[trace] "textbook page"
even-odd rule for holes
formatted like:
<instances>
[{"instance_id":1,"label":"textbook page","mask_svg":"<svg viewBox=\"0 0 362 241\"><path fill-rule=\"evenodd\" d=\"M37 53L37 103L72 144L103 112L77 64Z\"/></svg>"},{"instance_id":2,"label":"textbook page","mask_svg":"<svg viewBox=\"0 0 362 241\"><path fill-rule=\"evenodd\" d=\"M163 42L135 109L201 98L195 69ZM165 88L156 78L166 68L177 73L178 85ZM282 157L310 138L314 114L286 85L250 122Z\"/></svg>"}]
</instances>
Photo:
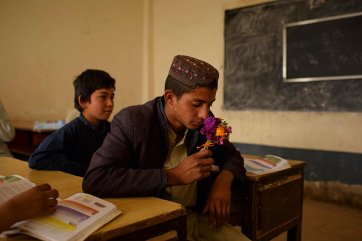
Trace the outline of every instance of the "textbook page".
<instances>
[{"instance_id":1,"label":"textbook page","mask_svg":"<svg viewBox=\"0 0 362 241\"><path fill-rule=\"evenodd\" d=\"M278 156L272 155L266 155L262 157L250 158L244 158L244 166L247 172L257 174L261 174L274 172L290 168L290 166L287 160Z\"/></svg>"},{"instance_id":2,"label":"textbook page","mask_svg":"<svg viewBox=\"0 0 362 241\"><path fill-rule=\"evenodd\" d=\"M33 219L19 226L23 233L24 233L42 240L51 241L79 241L83 240L93 232L122 213L115 205L109 202L91 195L83 193L77 193L61 201L59 201L54 214L45 217Z\"/></svg>"},{"instance_id":3,"label":"textbook page","mask_svg":"<svg viewBox=\"0 0 362 241\"><path fill-rule=\"evenodd\" d=\"M18 175L4 176L0 175L0 204L1 204L5 202L16 195L25 191L35 186L35 184L28 180Z\"/></svg>"}]
</instances>

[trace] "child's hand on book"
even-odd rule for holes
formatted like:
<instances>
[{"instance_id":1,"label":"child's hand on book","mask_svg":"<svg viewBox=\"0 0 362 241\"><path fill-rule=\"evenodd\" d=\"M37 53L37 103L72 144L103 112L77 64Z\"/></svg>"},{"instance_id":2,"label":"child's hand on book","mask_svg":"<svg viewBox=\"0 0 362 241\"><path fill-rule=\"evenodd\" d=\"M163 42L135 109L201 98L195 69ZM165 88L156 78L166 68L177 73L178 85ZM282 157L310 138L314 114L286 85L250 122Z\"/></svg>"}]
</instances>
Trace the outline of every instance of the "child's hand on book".
<instances>
[{"instance_id":1,"label":"child's hand on book","mask_svg":"<svg viewBox=\"0 0 362 241\"><path fill-rule=\"evenodd\" d=\"M57 198L59 195L57 190L51 188L49 184L43 184L41 185L33 186L33 187L23 192L17 194L3 203L0 204L0 232L8 228L12 225L17 222L36 217L54 213L56 210Z\"/></svg>"},{"instance_id":2,"label":"child's hand on book","mask_svg":"<svg viewBox=\"0 0 362 241\"><path fill-rule=\"evenodd\" d=\"M5 230L5 232L11 234L15 229L9 231L8 228L15 224L18 232L29 235L41 240L76 241L82 241L99 228L113 219L121 213L117 206L100 198L84 193L76 193L68 197L63 200L57 199L59 195L57 190L53 189L49 184L36 185L29 180L18 175L4 176L0 176L0 233Z\"/></svg>"},{"instance_id":3,"label":"child's hand on book","mask_svg":"<svg viewBox=\"0 0 362 241\"><path fill-rule=\"evenodd\" d=\"M12 209L17 211L15 213L17 214L16 221L32 218L39 216L51 214L55 212L55 207L57 204L57 198L59 195L57 190L51 188L49 184L42 184L34 187L22 193L15 196L11 199L9 201Z\"/></svg>"}]
</instances>

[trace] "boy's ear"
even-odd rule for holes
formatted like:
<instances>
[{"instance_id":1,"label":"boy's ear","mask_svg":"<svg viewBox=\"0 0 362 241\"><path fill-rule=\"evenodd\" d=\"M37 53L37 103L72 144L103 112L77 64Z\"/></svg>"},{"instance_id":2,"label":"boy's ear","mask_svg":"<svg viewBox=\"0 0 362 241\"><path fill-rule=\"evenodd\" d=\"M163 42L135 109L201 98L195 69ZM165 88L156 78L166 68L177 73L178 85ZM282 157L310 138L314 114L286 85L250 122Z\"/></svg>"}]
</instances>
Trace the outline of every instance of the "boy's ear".
<instances>
[{"instance_id":1,"label":"boy's ear","mask_svg":"<svg viewBox=\"0 0 362 241\"><path fill-rule=\"evenodd\" d=\"M86 102L80 94L78 97L78 102L82 109L85 109L86 107Z\"/></svg>"},{"instance_id":2,"label":"boy's ear","mask_svg":"<svg viewBox=\"0 0 362 241\"><path fill-rule=\"evenodd\" d=\"M176 98L176 97L172 90L166 90L164 94L164 95L166 102L171 101L175 98Z\"/></svg>"},{"instance_id":3,"label":"boy's ear","mask_svg":"<svg viewBox=\"0 0 362 241\"><path fill-rule=\"evenodd\" d=\"M172 90L166 90L164 94L164 98L166 103L170 105L172 105L173 101L177 98L176 97Z\"/></svg>"}]
</instances>

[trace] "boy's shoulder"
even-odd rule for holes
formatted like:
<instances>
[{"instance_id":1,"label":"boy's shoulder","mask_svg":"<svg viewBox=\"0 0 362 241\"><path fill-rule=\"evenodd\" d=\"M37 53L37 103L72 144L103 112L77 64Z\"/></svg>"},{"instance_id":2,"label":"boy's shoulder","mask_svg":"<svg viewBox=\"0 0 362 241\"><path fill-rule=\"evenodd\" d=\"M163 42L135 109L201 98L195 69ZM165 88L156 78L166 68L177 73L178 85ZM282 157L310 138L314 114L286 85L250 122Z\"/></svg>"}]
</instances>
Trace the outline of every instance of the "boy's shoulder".
<instances>
[{"instance_id":1,"label":"boy's shoulder","mask_svg":"<svg viewBox=\"0 0 362 241\"><path fill-rule=\"evenodd\" d=\"M119 111L114 117L112 121L113 122L121 123L125 125L133 123L148 123L153 122L158 120L158 115L160 112L162 102L161 97L158 97L145 103L144 104L129 106Z\"/></svg>"},{"instance_id":2,"label":"boy's shoulder","mask_svg":"<svg viewBox=\"0 0 362 241\"><path fill-rule=\"evenodd\" d=\"M61 132L65 133L63 132L75 131L79 129L79 127L85 126L84 125L80 119L80 117L77 117L71 121L67 123L62 127L55 132Z\"/></svg>"},{"instance_id":3,"label":"boy's shoulder","mask_svg":"<svg viewBox=\"0 0 362 241\"><path fill-rule=\"evenodd\" d=\"M160 97L156 97L156 98L147 102L143 104L129 106L124 108L118 112L118 113L114 116L119 117L126 115L131 115L135 117L147 116L148 115L159 110L159 103L161 100L161 98Z\"/></svg>"},{"instance_id":4,"label":"boy's shoulder","mask_svg":"<svg viewBox=\"0 0 362 241\"><path fill-rule=\"evenodd\" d=\"M95 129L95 127L82 115L79 116L64 126L63 129L64 131L69 130L88 130L90 131ZM110 124L111 123L107 120L101 120L100 122L100 126L98 126L109 130Z\"/></svg>"}]
</instances>

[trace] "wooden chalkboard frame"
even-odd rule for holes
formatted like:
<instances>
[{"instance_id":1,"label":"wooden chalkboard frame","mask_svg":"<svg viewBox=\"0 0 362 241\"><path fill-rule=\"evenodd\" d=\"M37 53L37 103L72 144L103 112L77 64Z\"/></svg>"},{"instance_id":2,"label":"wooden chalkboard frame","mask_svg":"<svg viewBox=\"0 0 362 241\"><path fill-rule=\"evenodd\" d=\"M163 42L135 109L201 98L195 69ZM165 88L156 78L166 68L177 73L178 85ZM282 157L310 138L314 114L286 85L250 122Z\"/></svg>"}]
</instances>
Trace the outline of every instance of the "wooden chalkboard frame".
<instances>
[{"instance_id":1,"label":"wooden chalkboard frame","mask_svg":"<svg viewBox=\"0 0 362 241\"><path fill-rule=\"evenodd\" d=\"M357 79L362 79L362 19L362 12L361 12L301 21L292 23L284 24L283 29L283 78L284 82L296 82L317 81L334 80ZM329 50L333 47L333 51Z\"/></svg>"}]
</instances>

